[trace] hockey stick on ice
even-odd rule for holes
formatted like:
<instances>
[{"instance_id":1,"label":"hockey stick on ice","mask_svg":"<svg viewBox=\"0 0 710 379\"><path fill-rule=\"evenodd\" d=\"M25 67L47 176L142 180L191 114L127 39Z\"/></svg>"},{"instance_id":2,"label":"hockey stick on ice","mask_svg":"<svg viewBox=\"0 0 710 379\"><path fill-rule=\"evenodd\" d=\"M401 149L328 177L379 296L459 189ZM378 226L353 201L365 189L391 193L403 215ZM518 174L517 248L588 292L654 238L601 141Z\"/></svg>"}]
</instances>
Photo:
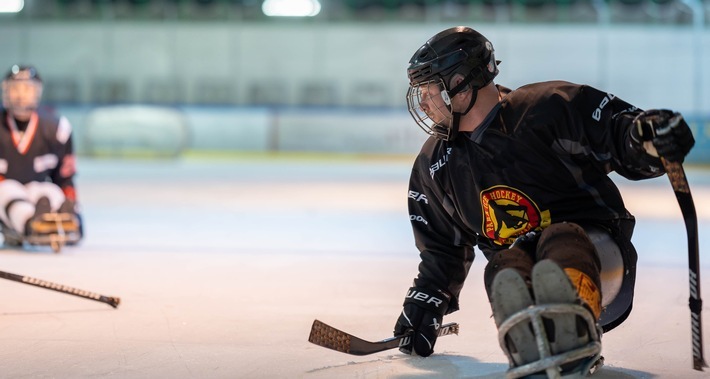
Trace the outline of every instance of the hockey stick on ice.
<instances>
[{"instance_id":1,"label":"hockey stick on ice","mask_svg":"<svg viewBox=\"0 0 710 379\"><path fill-rule=\"evenodd\" d=\"M0 278L6 279L39 287L52 290L59 292L84 298L104 303L109 305L114 308L117 308L120 302L120 298L116 297L110 297L79 289L27 276L23 276L2 271L0 271Z\"/></svg>"},{"instance_id":2,"label":"hockey stick on ice","mask_svg":"<svg viewBox=\"0 0 710 379\"><path fill-rule=\"evenodd\" d=\"M702 304L700 283L698 229L697 216L693 200L684 170L680 162L670 162L662 158L663 165L669 178L682 213L686 227L688 247L689 279L690 294L689 301L689 306L691 313L691 328L693 363L693 369L703 372L703 367L708 367L703 357L702 328L702 321L701 316Z\"/></svg>"},{"instance_id":3,"label":"hockey stick on ice","mask_svg":"<svg viewBox=\"0 0 710 379\"><path fill-rule=\"evenodd\" d=\"M411 337L411 333L403 335L396 336L375 342L366 341L330 326L318 320L314 320L309 337L309 342L324 347L352 355L367 355L398 347L402 343L406 343L407 339ZM438 333L438 337L454 334L458 334L459 326L457 323L449 323L441 326Z\"/></svg>"}]
</instances>

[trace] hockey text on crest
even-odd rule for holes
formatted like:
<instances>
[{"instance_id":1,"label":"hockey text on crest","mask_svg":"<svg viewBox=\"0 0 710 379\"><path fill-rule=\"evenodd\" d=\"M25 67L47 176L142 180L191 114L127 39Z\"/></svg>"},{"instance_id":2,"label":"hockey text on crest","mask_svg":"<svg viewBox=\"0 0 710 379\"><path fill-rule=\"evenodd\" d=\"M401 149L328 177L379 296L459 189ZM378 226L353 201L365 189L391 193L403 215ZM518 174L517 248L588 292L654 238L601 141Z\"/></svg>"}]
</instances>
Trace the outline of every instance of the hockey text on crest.
<instances>
[{"instance_id":1,"label":"hockey text on crest","mask_svg":"<svg viewBox=\"0 0 710 379\"><path fill-rule=\"evenodd\" d=\"M545 227L550 224L551 218L548 210L540 211L537 205L523 192L515 188L504 186L495 186L482 191L480 195L483 219L482 232L497 244L503 245L512 243L516 237L533 230Z\"/></svg>"}]
</instances>

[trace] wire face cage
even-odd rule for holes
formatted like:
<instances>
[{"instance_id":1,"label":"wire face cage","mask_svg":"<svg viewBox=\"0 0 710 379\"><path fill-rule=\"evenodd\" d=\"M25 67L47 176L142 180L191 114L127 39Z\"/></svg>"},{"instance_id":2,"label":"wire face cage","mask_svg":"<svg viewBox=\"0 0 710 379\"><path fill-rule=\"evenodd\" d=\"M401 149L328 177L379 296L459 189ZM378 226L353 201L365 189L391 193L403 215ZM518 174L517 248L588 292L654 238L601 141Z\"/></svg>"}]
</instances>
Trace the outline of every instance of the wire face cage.
<instances>
[{"instance_id":1,"label":"wire face cage","mask_svg":"<svg viewBox=\"0 0 710 379\"><path fill-rule=\"evenodd\" d=\"M436 79L422 82L410 85L406 97L407 104L409 113L420 128L428 134L439 138L448 139L449 134L448 130L452 122L451 101L445 86L441 79Z\"/></svg>"}]
</instances>

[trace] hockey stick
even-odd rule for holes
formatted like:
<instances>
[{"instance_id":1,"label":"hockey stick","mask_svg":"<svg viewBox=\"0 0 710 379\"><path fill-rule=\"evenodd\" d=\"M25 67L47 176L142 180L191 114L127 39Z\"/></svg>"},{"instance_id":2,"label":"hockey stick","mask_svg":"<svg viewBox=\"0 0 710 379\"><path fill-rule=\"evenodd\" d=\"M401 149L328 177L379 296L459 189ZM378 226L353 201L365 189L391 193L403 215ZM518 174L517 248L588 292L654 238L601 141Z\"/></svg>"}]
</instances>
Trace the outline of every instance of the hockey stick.
<instances>
[{"instance_id":1,"label":"hockey stick","mask_svg":"<svg viewBox=\"0 0 710 379\"><path fill-rule=\"evenodd\" d=\"M120 298L116 297L110 297L83 290L31 277L14 274L2 271L0 271L0 278L6 279L39 287L52 290L59 292L84 298L104 303L109 305L114 308L117 308L120 302Z\"/></svg>"},{"instance_id":2,"label":"hockey stick","mask_svg":"<svg viewBox=\"0 0 710 379\"><path fill-rule=\"evenodd\" d=\"M398 347L402 344L406 344L411 337L411 333L396 336L375 342L366 341L330 326L318 320L314 320L309 337L308 341L317 345L352 355L367 355ZM438 333L438 337L454 334L458 334L460 326L456 323L449 323L441 326Z\"/></svg>"},{"instance_id":3,"label":"hockey stick","mask_svg":"<svg viewBox=\"0 0 710 379\"><path fill-rule=\"evenodd\" d=\"M693 200L684 170L680 162L670 162L662 158L662 162L672 186L680 208L686 227L688 247L689 279L690 294L689 301L689 306L691 313L691 329L693 360L693 369L703 372L703 367L708 367L703 357L702 330L702 321L701 316L702 304L700 284L699 257L698 228L697 216Z\"/></svg>"}]
</instances>

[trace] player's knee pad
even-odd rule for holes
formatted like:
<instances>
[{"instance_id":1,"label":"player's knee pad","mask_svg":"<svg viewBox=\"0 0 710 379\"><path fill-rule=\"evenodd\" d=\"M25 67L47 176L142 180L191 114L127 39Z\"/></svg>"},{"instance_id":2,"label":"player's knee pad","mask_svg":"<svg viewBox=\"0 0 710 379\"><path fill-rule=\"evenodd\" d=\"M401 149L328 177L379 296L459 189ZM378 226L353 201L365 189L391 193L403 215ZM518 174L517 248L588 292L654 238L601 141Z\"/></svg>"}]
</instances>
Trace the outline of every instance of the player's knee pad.
<instances>
[{"instance_id":1,"label":"player's knee pad","mask_svg":"<svg viewBox=\"0 0 710 379\"><path fill-rule=\"evenodd\" d=\"M28 200L29 196L28 191L24 185L19 182L11 179L7 179L0 182L0 207L6 208L8 203L12 201L19 200Z\"/></svg>"},{"instance_id":2,"label":"player's knee pad","mask_svg":"<svg viewBox=\"0 0 710 379\"><path fill-rule=\"evenodd\" d=\"M543 231L537 246L536 259L538 261L549 259L556 262L560 267L574 269L583 273L589 277L599 287L599 279L600 263L595 252L595 246L588 236L587 232L579 224L568 222L554 224L550 226Z\"/></svg>"},{"instance_id":3,"label":"player's knee pad","mask_svg":"<svg viewBox=\"0 0 710 379\"><path fill-rule=\"evenodd\" d=\"M530 282L530 275L534 262L532 258L527 251L519 248L512 248L498 251L491 256L484 270L484 285L490 301L492 290L492 286L495 276L504 269L509 268L515 269L526 281Z\"/></svg>"}]
</instances>

